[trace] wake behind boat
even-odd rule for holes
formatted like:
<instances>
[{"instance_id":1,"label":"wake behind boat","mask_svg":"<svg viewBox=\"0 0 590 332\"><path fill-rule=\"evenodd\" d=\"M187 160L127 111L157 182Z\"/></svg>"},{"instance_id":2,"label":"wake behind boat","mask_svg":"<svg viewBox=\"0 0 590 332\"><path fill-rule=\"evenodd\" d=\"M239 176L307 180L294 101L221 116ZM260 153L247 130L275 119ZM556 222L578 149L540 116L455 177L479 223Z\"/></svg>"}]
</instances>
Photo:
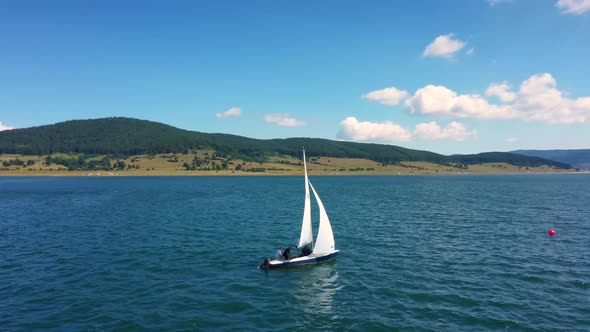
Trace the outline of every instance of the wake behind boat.
<instances>
[{"instance_id":1,"label":"wake behind boat","mask_svg":"<svg viewBox=\"0 0 590 332\"><path fill-rule=\"evenodd\" d=\"M308 178L306 165L305 150L303 150L303 155L305 182L305 193L304 210L302 222L300 239L297 248L301 249L301 255L292 258L284 257L279 253L275 259L266 258L260 268L274 268L298 265L313 264L332 259L336 256L339 251L335 249L335 243L331 225L327 213L319 196ZM318 232L315 243L313 241L313 234L311 216L311 209L309 188L311 188L317 203L319 210L319 225Z\"/></svg>"}]
</instances>

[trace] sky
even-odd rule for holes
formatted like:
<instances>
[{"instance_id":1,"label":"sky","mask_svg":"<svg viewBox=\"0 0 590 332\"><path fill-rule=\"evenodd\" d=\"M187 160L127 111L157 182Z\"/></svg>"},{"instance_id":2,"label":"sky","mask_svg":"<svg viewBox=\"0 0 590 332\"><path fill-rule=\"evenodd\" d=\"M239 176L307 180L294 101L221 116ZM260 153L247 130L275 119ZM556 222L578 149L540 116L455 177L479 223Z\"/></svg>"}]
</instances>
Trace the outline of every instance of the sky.
<instances>
[{"instance_id":1,"label":"sky","mask_svg":"<svg viewBox=\"0 0 590 332\"><path fill-rule=\"evenodd\" d=\"M97 1L8 1L0 1L0 130L38 126L70 120L121 116L160 122L184 129L212 133L227 133L262 139L296 137L308 137L389 144L447 154L524 149L563 149L590 148L590 0L349 1L345 0L201 1Z\"/></svg>"}]
</instances>

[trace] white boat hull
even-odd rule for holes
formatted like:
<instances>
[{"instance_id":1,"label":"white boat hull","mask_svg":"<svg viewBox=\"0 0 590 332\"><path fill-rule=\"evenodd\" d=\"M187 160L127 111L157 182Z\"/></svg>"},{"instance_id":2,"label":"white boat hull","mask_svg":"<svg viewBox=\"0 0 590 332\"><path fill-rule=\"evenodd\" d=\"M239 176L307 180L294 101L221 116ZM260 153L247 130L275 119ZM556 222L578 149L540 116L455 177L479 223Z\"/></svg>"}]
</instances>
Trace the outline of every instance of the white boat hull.
<instances>
[{"instance_id":1,"label":"white boat hull","mask_svg":"<svg viewBox=\"0 0 590 332\"><path fill-rule=\"evenodd\" d=\"M300 257L293 258L288 260L278 260L276 259L272 260L268 259L259 267L264 268L268 268L270 269L275 268L304 265L315 264L335 258L339 251L340 250L335 250L334 252L326 254L321 254L317 255L313 253L308 256Z\"/></svg>"}]
</instances>

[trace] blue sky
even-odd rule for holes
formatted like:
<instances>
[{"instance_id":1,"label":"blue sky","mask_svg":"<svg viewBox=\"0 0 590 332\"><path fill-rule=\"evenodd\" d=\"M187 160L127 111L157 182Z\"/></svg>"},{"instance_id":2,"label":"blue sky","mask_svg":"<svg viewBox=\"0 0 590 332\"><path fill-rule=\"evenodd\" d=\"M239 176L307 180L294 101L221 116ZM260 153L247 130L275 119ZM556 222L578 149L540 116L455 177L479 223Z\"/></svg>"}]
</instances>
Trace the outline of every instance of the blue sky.
<instances>
[{"instance_id":1,"label":"blue sky","mask_svg":"<svg viewBox=\"0 0 590 332\"><path fill-rule=\"evenodd\" d=\"M590 148L590 0L334 1L66 1L0 1L0 129L22 128L78 119L124 116L161 122L189 130L237 134L257 138L311 137L391 144L448 154L519 149Z\"/></svg>"}]
</instances>

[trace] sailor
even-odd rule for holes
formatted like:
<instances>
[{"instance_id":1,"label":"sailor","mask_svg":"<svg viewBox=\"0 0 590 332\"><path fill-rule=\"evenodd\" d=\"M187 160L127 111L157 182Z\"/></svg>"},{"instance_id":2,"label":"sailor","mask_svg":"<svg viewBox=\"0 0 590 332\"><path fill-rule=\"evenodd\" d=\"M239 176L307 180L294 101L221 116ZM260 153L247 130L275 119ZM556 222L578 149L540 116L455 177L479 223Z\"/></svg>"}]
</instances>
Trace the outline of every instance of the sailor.
<instances>
[{"instance_id":1,"label":"sailor","mask_svg":"<svg viewBox=\"0 0 590 332\"><path fill-rule=\"evenodd\" d=\"M288 247L283 253L284 260L285 259L289 259L293 258L290 252L291 251L291 247Z\"/></svg>"},{"instance_id":2,"label":"sailor","mask_svg":"<svg viewBox=\"0 0 590 332\"><path fill-rule=\"evenodd\" d=\"M306 245L302 248L301 256L307 256L311 254L312 252L312 250L308 247L310 246Z\"/></svg>"},{"instance_id":3,"label":"sailor","mask_svg":"<svg viewBox=\"0 0 590 332\"><path fill-rule=\"evenodd\" d=\"M283 247L281 246L279 246L277 251L276 254L276 259L283 260L285 259L282 252Z\"/></svg>"}]
</instances>

